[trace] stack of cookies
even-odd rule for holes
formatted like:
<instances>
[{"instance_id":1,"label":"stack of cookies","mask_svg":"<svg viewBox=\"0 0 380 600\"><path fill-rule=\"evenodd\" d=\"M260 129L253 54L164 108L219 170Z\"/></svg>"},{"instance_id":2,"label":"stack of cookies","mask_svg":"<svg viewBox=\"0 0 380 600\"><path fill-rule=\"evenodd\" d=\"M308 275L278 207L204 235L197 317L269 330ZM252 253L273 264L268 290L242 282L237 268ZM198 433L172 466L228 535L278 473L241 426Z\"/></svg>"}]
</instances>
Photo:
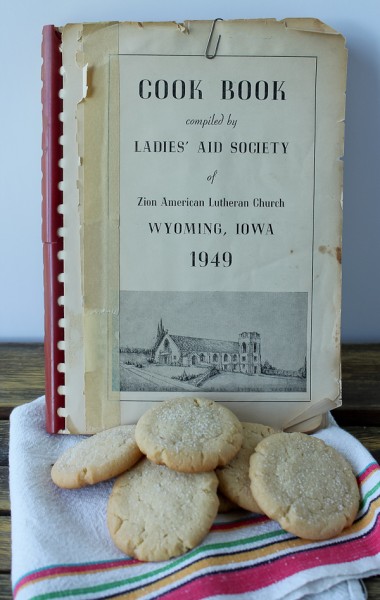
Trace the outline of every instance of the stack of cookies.
<instances>
[{"instance_id":1,"label":"stack of cookies","mask_svg":"<svg viewBox=\"0 0 380 600\"><path fill-rule=\"evenodd\" d=\"M352 523L357 513L359 502L358 486L349 464L339 453L316 438L300 433L279 433L265 425L240 422L232 412L221 404L208 399L194 398L181 398L161 403L147 411L134 426L120 426L92 436L63 454L52 468L52 480L61 487L80 487L117 476L108 504L107 522L111 537L118 548L127 554L144 561L161 561L183 554L200 543L210 530L221 504L221 496L231 506L265 514L278 521L285 530L309 539L325 539L336 535Z\"/></svg>"}]
</instances>

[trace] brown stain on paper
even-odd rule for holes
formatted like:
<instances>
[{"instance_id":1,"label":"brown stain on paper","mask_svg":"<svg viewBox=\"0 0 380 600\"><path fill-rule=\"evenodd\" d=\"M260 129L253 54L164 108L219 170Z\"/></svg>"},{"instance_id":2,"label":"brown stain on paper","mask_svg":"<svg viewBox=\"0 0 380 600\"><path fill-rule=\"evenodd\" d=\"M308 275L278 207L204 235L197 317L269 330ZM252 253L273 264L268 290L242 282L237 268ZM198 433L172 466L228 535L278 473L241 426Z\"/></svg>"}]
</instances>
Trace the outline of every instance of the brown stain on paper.
<instances>
[{"instance_id":1,"label":"brown stain on paper","mask_svg":"<svg viewBox=\"0 0 380 600\"><path fill-rule=\"evenodd\" d=\"M328 254L333 257L335 257L338 263L341 264L342 262L342 250L340 246L335 247L337 248L332 248L328 246L321 245L318 249L320 253L324 254Z\"/></svg>"}]
</instances>

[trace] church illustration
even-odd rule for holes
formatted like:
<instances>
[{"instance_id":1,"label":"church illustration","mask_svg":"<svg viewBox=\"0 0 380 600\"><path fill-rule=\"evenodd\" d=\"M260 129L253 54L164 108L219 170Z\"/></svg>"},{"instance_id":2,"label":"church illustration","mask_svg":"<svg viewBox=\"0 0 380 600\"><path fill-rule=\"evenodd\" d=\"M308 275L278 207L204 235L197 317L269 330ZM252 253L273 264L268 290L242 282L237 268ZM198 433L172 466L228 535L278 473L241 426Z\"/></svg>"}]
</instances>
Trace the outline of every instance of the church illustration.
<instances>
[{"instance_id":1,"label":"church illustration","mask_svg":"<svg viewBox=\"0 0 380 600\"><path fill-rule=\"evenodd\" d=\"M252 375L261 373L261 343L260 334L256 332L243 332L238 335L237 341L231 341L191 337L172 334L162 326L162 319L158 325L156 342L152 352L153 363L164 365L170 365L187 367L192 366L209 368L214 367L221 371L238 372Z\"/></svg>"}]
</instances>

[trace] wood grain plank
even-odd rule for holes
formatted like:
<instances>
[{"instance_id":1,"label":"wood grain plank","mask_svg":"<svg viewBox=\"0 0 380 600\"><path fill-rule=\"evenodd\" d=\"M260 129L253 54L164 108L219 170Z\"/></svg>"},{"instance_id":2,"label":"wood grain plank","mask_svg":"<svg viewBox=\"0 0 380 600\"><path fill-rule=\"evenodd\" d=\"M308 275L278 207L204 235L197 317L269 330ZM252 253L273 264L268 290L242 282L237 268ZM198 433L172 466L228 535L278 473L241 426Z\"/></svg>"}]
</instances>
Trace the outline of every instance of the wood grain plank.
<instances>
[{"instance_id":1,"label":"wood grain plank","mask_svg":"<svg viewBox=\"0 0 380 600\"><path fill-rule=\"evenodd\" d=\"M9 468L8 464L9 446L9 421L5 420L0 420L0 512L10 512L9 483Z\"/></svg>"},{"instance_id":2,"label":"wood grain plank","mask_svg":"<svg viewBox=\"0 0 380 600\"><path fill-rule=\"evenodd\" d=\"M0 466L0 513L9 513L10 509L9 483L9 472L7 466Z\"/></svg>"},{"instance_id":3,"label":"wood grain plank","mask_svg":"<svg viewBox=\"0 0 380 600\"><path fill-rule=\"evenodd\" d=\"M43 344L0 344L0 419L7 418L14 407L34 399L44 394L44 357Z\"/></svg>"},{"instance_id":4,"label":"wood grain plank","mask_svg":"<svg viewBox=\"0 0 380 600\"><path fill-rule=\"evenodd\" d=\"M380 600L380 576L376 576L368 579L363 580L368 593L368 600Z\"/></svg>"},{"instance_id":5,"label":"wood grain plank","mask_svg":"<svg viewBox=\"0 0 380 600\"><path fill-rule=\"evenodd\" d=\"M10 516L6 515L0 515L0 573L5 573L10 572L11 564L11 521Z\"/></svg>"},{"instance_id":6,"label":"wood grain plank","mask_svg":"<svg viewBox=\"0 0 380 600\"><path fill-rule=\"evenodd\" d=\"M0 600L12 600L13 597L12 592L10 576L7 572L6 574L0 574Z\"/></svg>"},{"instance_id":7,"label":"wood grain plank","mask_svg":"<svg viewBox=\"0 0 380 600\"><path fill-rule=\"evenodd\" d=\"M4 466L8 465L9 440L9 420L0 420L0 466Z\"/></svg>"},{"instance_id":8,"label":"wood grain plank","mask_svg":"<svg viewBox=\"0 0 380 600\"><path fill-rule=\"evenodd\" d=\"M340 425L372 425L380 426L380 344L373 344L369 345L342 345L342 390L343 402L342 406L333 412Z\"/></svg>"}]
</instances>

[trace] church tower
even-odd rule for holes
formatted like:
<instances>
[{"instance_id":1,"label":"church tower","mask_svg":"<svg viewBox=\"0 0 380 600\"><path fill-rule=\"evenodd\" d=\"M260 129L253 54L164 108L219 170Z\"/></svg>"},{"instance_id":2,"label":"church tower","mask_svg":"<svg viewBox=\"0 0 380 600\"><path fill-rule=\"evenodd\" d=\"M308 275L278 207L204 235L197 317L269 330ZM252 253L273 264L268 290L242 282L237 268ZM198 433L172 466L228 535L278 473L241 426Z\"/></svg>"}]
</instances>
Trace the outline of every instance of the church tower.
<instances>
[{"instance_id":1,"label":"church tower","mask_svg":"<svg viewBox=\"0 0 380 600\"><path fill-rule=\"evenodd\" d=\"M239 344L240 371L250 375L261 374L261 337L259 333L255 332L242 332L239 336L238 342Z\"/></svg>"},{"instance_id":2,"label":"church tower","mask_svg":"<svg viewBox=\"0 0 380 600\"><path fill-rule=\"evenodd\" d=\"M167 331L165 331L162 320L162 318L161 318L158 324L157 329L156 339L153 347L153 351L157 348Z\"/></svg>"}]
</instances>

